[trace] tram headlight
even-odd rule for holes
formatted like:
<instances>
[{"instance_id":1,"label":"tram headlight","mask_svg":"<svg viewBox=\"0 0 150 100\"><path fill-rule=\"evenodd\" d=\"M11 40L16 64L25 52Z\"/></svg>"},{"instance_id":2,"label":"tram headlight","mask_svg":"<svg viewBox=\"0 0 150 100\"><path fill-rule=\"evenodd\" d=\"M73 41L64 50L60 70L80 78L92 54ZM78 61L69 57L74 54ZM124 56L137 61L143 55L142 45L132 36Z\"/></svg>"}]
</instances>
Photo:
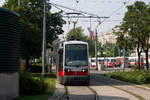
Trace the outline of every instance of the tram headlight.
<instances>
[{"instance_id":1,"label":"tram headlight","mask_svg":"<svg viewBox=\"0 0 150 100\"><path fill-rule=\"evenodd\" d=\"M65 72L71 72L71 69L65 69Z\"/></svg>"},{"instance_id":2,"label":"tram headlight","mask_svg":"<svg viewBox=\"0 0 150 100\"><path fill-rule=\"evenodd\" d=\"M68 73L69 72L72 70L68 69Z\"/></svg>"},{"instance_id":3,"label":"tram headlight","mask_svg":"<svg viewBox=\"0 0 150 100\"><path fill-rule=\"evenodd\" d=\"M88 69L82 69L82 72L88 72Z\"/></svg>"}]
</instances>

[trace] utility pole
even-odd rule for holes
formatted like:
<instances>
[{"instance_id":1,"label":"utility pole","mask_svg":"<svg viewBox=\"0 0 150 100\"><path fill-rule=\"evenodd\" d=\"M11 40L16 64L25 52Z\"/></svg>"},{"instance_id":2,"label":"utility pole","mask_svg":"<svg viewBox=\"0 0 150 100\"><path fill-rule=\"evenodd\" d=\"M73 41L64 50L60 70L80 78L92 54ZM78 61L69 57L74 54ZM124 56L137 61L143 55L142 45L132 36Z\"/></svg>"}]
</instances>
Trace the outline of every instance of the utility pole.
<instances>
[{"instance_id":1,"label":"utility pole","mask_svg":"<svg viewBox=\"0 0 150 100\"><path fill-rule=\"evenodd\" d=\"M97 51L98 47L97 43L98 45L97 40L97 28L95 31L95 52L96 64L96 70L98 70L98 64L97 53L98 49Z\"/></svg>"},{"instance_id":2,"label":"utility pole","mask_svg":"<svg viewBox=\"0 0 150 100\"><path fill-rule=\"evenodd\" d=\"M73 33L76 37L75 29L77 22L78 21L74 21L72 22L74 26L73 27Z\"/></svg>"},{"instance_id":3,"label":"utility pole","mask_svg":"<svg viewBox=\"0 0 150 100\"><path fill-rule=\"evenodd\" d=\"M46 9L45 4L46 6L46 0L43 0L43 4L44 2L43 7L44 5L43 10L43 38L42 51L42 74L45 74L45 70L46 56L46 16L45 18Z\"/></svg>"},{"instance_id":4,"label":"utility pole","mask_svg":"<svg viewBox=\"0 0 150 100\"><path fill-rule=\"evenodd\" d=\"M123 73L125 70L125 62L126 64L125 57L125 47L123 50L124 62L123 69Z\"/></svg>"}]
</instances>

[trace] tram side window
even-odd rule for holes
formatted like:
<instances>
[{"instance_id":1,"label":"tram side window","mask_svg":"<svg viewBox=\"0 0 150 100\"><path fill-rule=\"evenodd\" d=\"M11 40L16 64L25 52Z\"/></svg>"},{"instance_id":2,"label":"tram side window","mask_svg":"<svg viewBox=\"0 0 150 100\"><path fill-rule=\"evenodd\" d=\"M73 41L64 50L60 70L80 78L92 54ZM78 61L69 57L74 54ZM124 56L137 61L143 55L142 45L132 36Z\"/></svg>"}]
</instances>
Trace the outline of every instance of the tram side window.
<instances>
[{"instance_id":1,"label":"tram side window","mask_svg":"<svg viewBox=\"0 0 150 100\"><path fill-rule=\"evenodd\" d=\"M61 65L62 67L63 63L63 50L61 48L59 51L59 65Z\"/></svg>"}]
</instances>

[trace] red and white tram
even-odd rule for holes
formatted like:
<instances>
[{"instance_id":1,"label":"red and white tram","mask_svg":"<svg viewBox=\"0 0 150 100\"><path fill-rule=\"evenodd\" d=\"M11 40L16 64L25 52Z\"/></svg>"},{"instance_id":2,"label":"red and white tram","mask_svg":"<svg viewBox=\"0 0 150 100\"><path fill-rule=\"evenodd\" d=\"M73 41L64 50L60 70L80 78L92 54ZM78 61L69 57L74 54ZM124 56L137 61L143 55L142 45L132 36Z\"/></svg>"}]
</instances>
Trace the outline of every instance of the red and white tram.
<instances>
[{"instance_id":1,"label":"red and white tram","mask_svg":"<svg viewBox=\"0 0 150 100\"><path fill-rule=\"evenodd\" d=\"M88 59L88 43L81 41L68 41L61 43L59 48L57 52L58 56L57 57L57 77L60 82L61 83L66 85L67 83L71 83L75 81L76 81L80 82L79 81L83 82L88 85L89 83L89 76Z\"/></svg>"}]
</instances>

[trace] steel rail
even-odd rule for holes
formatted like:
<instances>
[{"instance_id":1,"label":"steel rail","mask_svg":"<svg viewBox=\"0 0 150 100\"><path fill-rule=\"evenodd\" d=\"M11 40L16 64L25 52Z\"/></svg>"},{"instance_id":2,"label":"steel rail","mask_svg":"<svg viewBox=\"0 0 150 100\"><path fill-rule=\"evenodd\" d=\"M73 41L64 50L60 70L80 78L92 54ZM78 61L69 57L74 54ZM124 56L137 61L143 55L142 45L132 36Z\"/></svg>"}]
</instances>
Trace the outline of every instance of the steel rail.
<instances>
[{"instance_id":1,"label":"steel rail","mask_svg":"<svg viewBox=\"0 0 150 100\"><path fill-rule=\"evenodd\" d=\"M58 100L69 100L70 99L69 96L69 92L67 86L65 86L65 91L64 95ZM88 86L86 86L91 92L92 90L92 92L94 96L94 100L98 100L98 95L96 91Z\"/></svg>"}]
</instances>

